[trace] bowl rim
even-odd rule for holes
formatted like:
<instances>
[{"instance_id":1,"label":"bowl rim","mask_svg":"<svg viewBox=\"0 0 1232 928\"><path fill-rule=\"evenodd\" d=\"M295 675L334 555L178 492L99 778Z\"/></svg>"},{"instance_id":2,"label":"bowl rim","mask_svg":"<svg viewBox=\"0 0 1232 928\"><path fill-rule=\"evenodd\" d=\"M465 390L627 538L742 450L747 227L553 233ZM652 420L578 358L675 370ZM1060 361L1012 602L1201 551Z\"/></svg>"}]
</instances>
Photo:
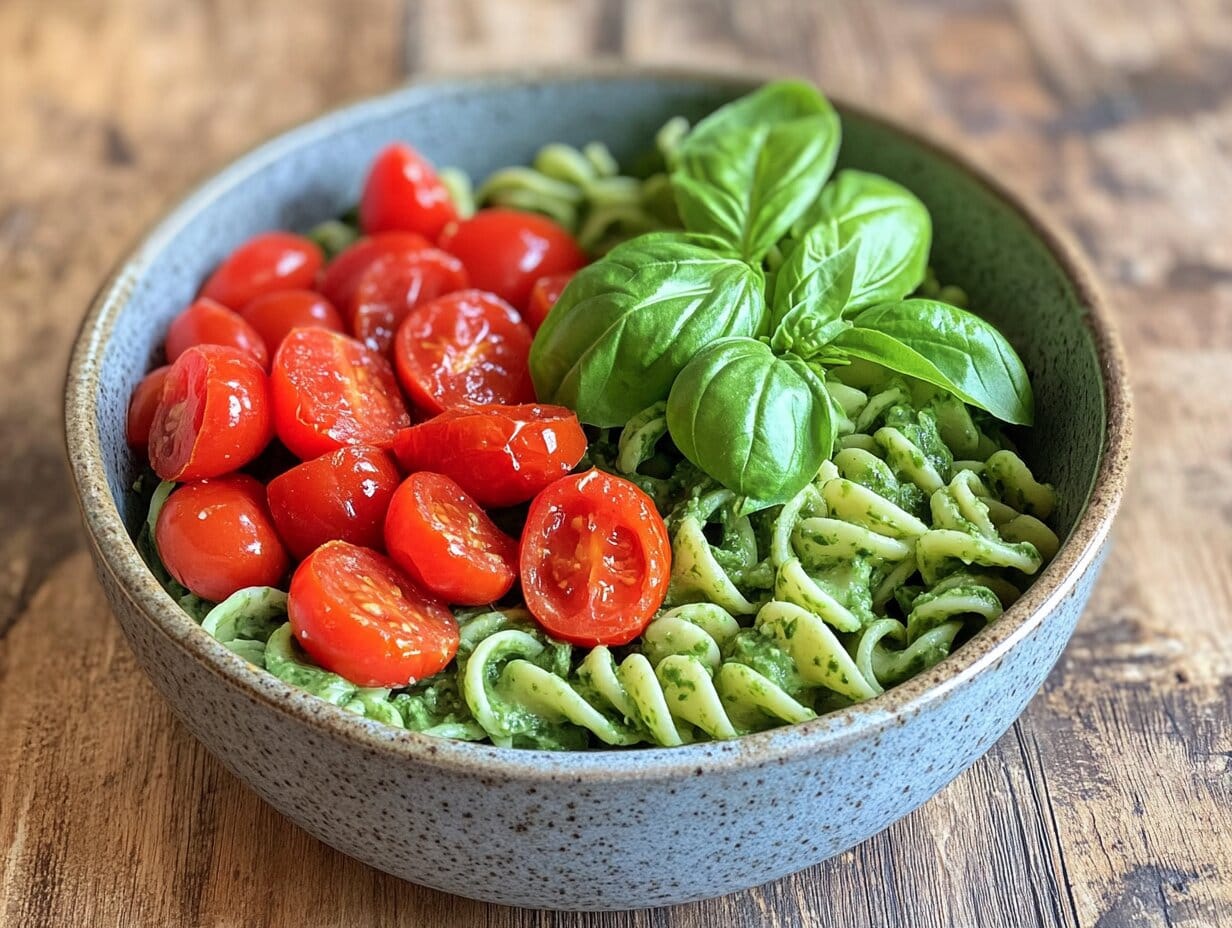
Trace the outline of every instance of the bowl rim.
<instances>
[{"instance_id":1,"label":"bowl rim","mask_svg":"<svg viewBox=\"0 0 1232 928\"><path fill-rule=\"evenodd\" d=\"M1110 310L1080 249L1039 204L951 147L902 123L832 96L835 109L894 132L965 173L1016 213L1057 262L1077 297L1099 363L1106 421L1097 473L1071 533L1049 565L1002 616L934 667L868 701L810 720L732 739L681 746L560 752L506 748L447 739L399 729L355 715L260 671L211 637L158 585L135 548L108 487L97 423L101 363L110 334L152 252L160 249L217 194L321 133L337 134L383 113L438 95L468 95L499 87L560 85L575 82L678 81L741 92L779 75L599 62L581 65L417 77L388 92L340 105L263 140L199 182L150 224L97 291L82 322L71 353L65 384L65 443L75 495L97 566L151 626L203 667L250 698L325 733L389 756L464 773L528 780L563 779L576 782L659 779L783 763L802 754L833 750L906 721L945 699L984 672L995 669L1008 652L1037 629L1099 557L1123 495L1132 439L1133 411L1125 359Z\"/></svg>"}]
</instances>

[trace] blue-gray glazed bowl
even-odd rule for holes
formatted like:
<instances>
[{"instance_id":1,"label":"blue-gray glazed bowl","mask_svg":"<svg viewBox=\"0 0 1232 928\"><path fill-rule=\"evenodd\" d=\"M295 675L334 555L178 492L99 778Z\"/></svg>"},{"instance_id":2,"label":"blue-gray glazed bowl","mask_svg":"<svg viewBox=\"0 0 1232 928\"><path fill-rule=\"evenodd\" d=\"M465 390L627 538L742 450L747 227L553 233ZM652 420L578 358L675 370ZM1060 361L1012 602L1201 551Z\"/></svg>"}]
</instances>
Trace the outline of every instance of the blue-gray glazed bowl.
<instances>
[{"instance_id":1,"label":"blue-gray glazed bowl","mask_svg":"<svg viewBox=\"0 0 1232 928\"><path fill-rule=\"evenodd\" d=\"M752 81L692 74L618 70L494 76L420 83L327 115L249 152L202 185L167 215L105 284L86 317L72 357L66 396L66 445L98 576L139 662L193 735L260 796L323 842L391 874L453 893L517 906L601 910L663 905L707 898L762 883L819 862L870 837L924 802L982 755L1019 715L1058 659L1090 594L1122 493L1130 436L1130 406L1124 366L1109 315L1074 250L1020 198L958 156L859 109L843 106L845 163L883 173L913 188L933 211L937 274L962 286L1019 349L1035 382L1039 423L1023 440L1023 454L1059 488L1061 551L1018 603L938 666L869 702L813 721L725 742L675 748L555 754L451 742L381 726L293 689L220 646L172 602L145 568L129 536L140 517L126 496L138 466L124 443L125 406L132 389L154 358L166 326L214 264L245 237L270 228L303 229L354 204L369 158L390 140L408 139L438 163L459 165L475 175L529 159L545 141L604 141L621 157L643 149L668 116L696 117L752 87Z\"/></svg>"}]
</instances>

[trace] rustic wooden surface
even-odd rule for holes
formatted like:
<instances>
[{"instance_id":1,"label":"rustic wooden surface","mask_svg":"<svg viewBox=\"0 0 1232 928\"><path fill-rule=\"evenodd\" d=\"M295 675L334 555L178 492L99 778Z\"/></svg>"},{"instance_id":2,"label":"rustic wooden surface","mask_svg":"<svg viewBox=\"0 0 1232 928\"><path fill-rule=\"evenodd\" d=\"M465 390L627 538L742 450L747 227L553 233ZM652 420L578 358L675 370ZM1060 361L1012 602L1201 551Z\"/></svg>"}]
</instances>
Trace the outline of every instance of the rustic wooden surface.
<instances>
[{"instance_id":1,"label":"rustic wooden surface","mask_svg":"<svg viewBox=\"0 0 1232 928\"><path fill-rule=\"evenodd\" d=\"M371 2L228 0L2 0L0 15L0 471L0 924L6 926L353 925L616 926L1201 926L1232 925L1232 198L1232 6L1216 1L1109 0L756 2L689 0L377 0ZM137 670L93 578L69 493L59 437L60 383L71 337L91 292L128 243L190 181L268 133L344 100L393 86L408 73L588 59L597 56L808 74L833 93L874 105L954 140L1049 203L1088 250L1120 314L1140 410L1135 468L1114 554L1073 643L1030 710L981 762L918 812L862 846L816 869L755 891L681 909L584 917L488 907L399 883L320 845L257 801L187 736Z\"/></svg>"}]
</instances>

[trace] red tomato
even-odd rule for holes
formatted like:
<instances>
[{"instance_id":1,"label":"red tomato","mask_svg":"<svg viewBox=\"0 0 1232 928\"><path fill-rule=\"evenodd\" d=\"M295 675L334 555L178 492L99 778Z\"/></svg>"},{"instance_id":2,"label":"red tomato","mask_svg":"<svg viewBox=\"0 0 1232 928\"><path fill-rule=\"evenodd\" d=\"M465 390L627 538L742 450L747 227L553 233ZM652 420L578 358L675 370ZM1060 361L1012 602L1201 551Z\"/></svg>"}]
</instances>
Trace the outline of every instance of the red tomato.
<instances>
[{"instance_id":1,"label":"red tomato","mask_svg":"<svg viewBox=\"0 0 1232 928\"><path fill-rule=\"evenodd\" d=\"M149 460L159 478L181 482L220 476L242 467L258 456L274 435L269 380L257 361L233 348L211 345L198 345L185 350L169 368L150 431Z\"/></svg>"},{"instance_id":2,"label":"red tomato","mask_svg":"<svg viewBox=\"0 0 1232 928\"><path fill-rule=\"evenodd\" d=\"M275 356L271 375L274 419L278 438L296 455L306 461L346 445L365 445L389 449L396 431L411 424L390 364L381 355L345 335L318 328L295 329L284 339Z\"/></svg>"},{"instance_id":3,"label":"red tomato","mask_svg":"<svg viewBox=\"0 0 1232 928\"><path fill-rule=\"evenodd\" d=\"M461 262L456 257L434 248L425 248L410 252L393 253L374 259L359 277L348 310L352 334L373 349L387 354L400 324L415 306L467 286L467 277Z\"/></svg>"},{"instance_id":4,"label":"red tomato","mask_svg":"<svg viewBox=\"0 0 1232 928\"><path fill-rule=\"evenodd\" d=\"M485 507L502 507L524 502L573 469L584 455L588 443L576 415L562 406L534 405L489 405L447 411L428 421L397 433L394 450L405 469L412 472L423 470L444 474L456 481L464 491Z\"/></svg>"},{"instance_id":5,"label":"red tomato","mask_svg":"<svg viewBox=\"0 0 1232 928\"><path fill-rule=\"evenodd\" d=\"M219 602L239 589L254 586L278 586L289 568L288 556L276 532L266 505L265 490L259 482L250 476L237 474L183 485L172 492L160 511L155 525L155 542L162 561L172 576L192 592L209 601Z\"/></svg>"},{"instance_id":6,"label":"red tomato","mask_svg":"<svg viewBox=\"0 0 1232 928\"><path fill-rule=\"evenodd\" d=\"M495 293L521 311L527 306L532 288L537 279L547 275L575 272L587 263L587 258L567 231L552 220L537 214L507 209L492 208L479 211L471 218L454 222L445 229L439 240L439 246L460 258L465 266L472 286Z\"/></svg>"},{"instance_id":7,"label":"red tomato","mask_svg":"<svg viewBox=\"0 0 1232 928\"><path fill-rule=\"evenodd\" d=\"M342 541L331 541L321 546L298 566L291 580L288 603L289 620L296 641L318 664L361 686L401 687L433 675L443 669L455 655L459 641L457 623L446 605L422 592L392 561L377 552Z\"/></svg>"},{"instance_id":8,"label":"red tomato","mask_svg":"<svg viewBox=\"0 0 1232 928\"><path fill-rule=\"evenodd\" d=\"M155 368L144 377L133 391L127 415L126 428L127 443L133 448L145 449L148 444L151 427L170 365Z\"/></svg>"},{"instance_id":9,"label":"red tomato","mask_svg":"<svg viewBox=\"0 0 1232 928\"><path fill-rule=\"evenodd\" d=\"M168 363L174 362L189 347L202 344L220 345L234 348L252 356L264 369L268 369L269 352L262 335L240 315L218 302L207 297L200 297L173 319L166 334L164 346Z\"/></svg>"},{"instance_id":10,"label":"red tomato","mask_svg":"<svg viewBox=\"0 0 1232 928\"><path fill-rule=\"evenodd\" d=\"M531 291L527 307L523 314L523 318L533 331L537 332L566 286L573 277L575 272L547 275L536 280Z\"/></svg>"},{"instance_id":11,"label":"red tomato","mask_svg":"<svg viewBox=\"0 0 1232 928\"><path fill-rule=\"evenodd\" d=\"M396 491L386 516L384 538L390 557L423 587L451 604L478 605L493 602L508 592L516 579L517 542L499 529L479 506L450 477L421 471L408 477Z\"/></svg>"},{"instance_id":12,"label":"red tomato","mask_svg":"<svg viewBox=\"0 0 1232 928\"><path fill-rule=\"evenodd\" d=\"M520 547L519 572L527 608L551 636L584 647L627 644L643 632L666 595L670 575L671 547L667 530L651 499L630 481L594 469L562 478L540 493L530 505Z\"/></svg>"},{"instance_id":13,"label":"red tomato","mask_svg":"<svg viewBox=\"0 0 1232 928\"><path fill-rule=\"evenodd\" d=\"M206 281L199 296L208 297L234 310L238 310L259 296L280 290L310 288L323 262L322 252L316 244L304 237L282 232L271 232L255 236L230 254Z\"/></svg>"},{"instance_id":14,"label":"red tomato","mask_svg":"<svg viewBox=\"0 0 1232 928\"><path fill-rule=\"evenodd\" d=\"M437 176L431 164L407 144L392 144L381 151L373 162L366 180L359 207L360 226L368 234L396 230L414 232L435 239L447 223L456 218L457 214L447 190Z\"/></svg>"},{"instance_id":15,"label":"red tomato","mask_svg":"<svg viewBox=\"0 0 1232 928\"><path fill-rule=\"evenodd\" d=\"M432 412L463 405L534 402L534 392L529 373L528 358L532 335L515 310L500 298L477 290L466 290L443 296L413 309L397 332L395 363L401 383L415 405Z\"/></svg>"},{"instance_id":16,"label":"red tomato","mask_svg":"<svg viewBox=\"0 0 1232 928\"><path fill-rule=\"evenodd\" d=\"M319 327L343 333L345 328L342 318L333 305L323 296L310 290L286 290L267 294L256 299L244 306L239 315L260 335L271 352L275 351L289 332L296 327Z\"/></svg>"},{"instance_id":17,"label":"red tomato","mask_svg":"<svg viewBox=\"0 0 1232 928\"><path fill-rule=\"evenodd\" d=\"M391 254L412 252L431 247L432 243L421 235L403 232L389 232L361 238L338 254L326 267L317 288L339 311L345 313L349 307L359 279L370 263L378 258Z\"/></svg>"},{"instance_id":18,"label":"red tomato","mask_svg":"<svg viewBox=\"0 0 1232 928\"><path fill-rule=\"evenodd\" d=\"M342 540L365 547L382 548L385 515L401 476L390 454L375 448L345 447L293 467L271 481L266 489L270 511L279 534L295 558L302 559L328 540Z\"/></svg>"}]
</instances>

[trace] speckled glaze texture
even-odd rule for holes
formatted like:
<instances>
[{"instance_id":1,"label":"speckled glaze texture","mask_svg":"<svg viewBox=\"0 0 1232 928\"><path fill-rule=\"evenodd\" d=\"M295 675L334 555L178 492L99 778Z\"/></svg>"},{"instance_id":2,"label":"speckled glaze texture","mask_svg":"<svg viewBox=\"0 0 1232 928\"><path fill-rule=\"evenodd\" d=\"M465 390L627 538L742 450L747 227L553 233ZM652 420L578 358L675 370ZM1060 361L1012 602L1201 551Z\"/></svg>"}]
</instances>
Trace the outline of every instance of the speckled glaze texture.
<instances>
[{"instance_id":1,"label":"speckled glaze texture","mask_svg":"<svg viewBox=\"0 0 1232 928\"><path fill-rule=\"evenodd\" d=\"M974 305L1000 326L1023 355L1036 389L1039 427L1018 437L1032 467L1059 486L1061 552L1019 603L947 661L880 698L816 721L722 743L679 748L561 754L515 751L434 739L381 726L294 690L221 647L175 607L144 568L127 534L141 516L129 508L126 491L137 470L123 439L126 398L154 357L166 325L214 263L245 237L270 227L303 228L354 203L368 159L388 140L407 138L437 161L481 174L502 165L527 161L543 142L605 140L619 156L633 156L671 114L699 115L753 85L746 79L626 72L504 76L419 85L327 116L253 151L200 188L162 222L102 290L82 328L70 368L66 396L67 446L99 578L140 664L196 737L263 798L321 840L384 871L449 892L519 906L598 910L654 906L705 898L758 884L821 861L873 835L929 798L988 749L1026 706L1061 653L1090 594L1122 491L1131 415L1121 356L1101 303L1073 251L1016 198L952 155L866 114L844 107L843 163L885 173L915 189L934 213L938 275L967 289Z\"/></svg>"}]
</instances>

